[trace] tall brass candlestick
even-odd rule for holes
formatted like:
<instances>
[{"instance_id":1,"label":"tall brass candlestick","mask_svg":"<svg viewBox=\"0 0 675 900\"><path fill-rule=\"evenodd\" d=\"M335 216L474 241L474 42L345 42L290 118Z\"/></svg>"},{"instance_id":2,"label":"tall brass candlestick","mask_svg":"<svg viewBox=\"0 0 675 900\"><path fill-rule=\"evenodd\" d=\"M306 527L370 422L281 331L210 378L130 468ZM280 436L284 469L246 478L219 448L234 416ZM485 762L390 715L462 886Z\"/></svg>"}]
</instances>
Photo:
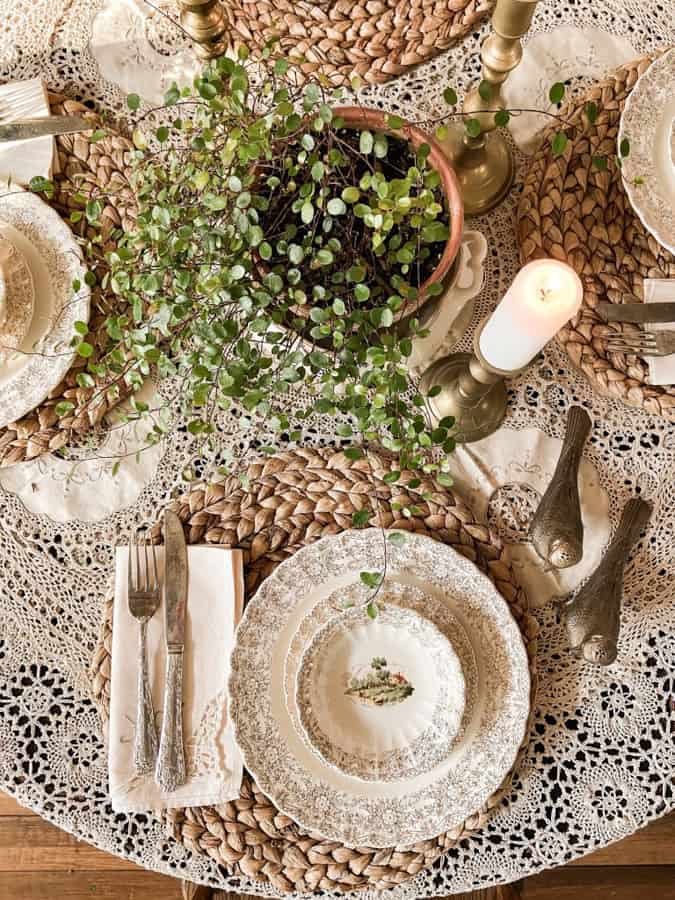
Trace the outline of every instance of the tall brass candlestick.
<instances>
[{"instance_id":1,"label":"tall brass candlestick","mask_svg":"<svg viewBox=\"0 0 675 900\"><path fill-rule=\"evenodd\" d=\"M227 47L227 41L225 37L226 23L224 12L218 0L178 0L181 11L180 18L181 25L194 42L194 49L197 56L202 59L212 59L225 54Z\"/></svg>"},{"instance_id":2,"label":"tall brass candlestick","mask_svg":"<svg viewBox=\"0 0 675 900\"><path fill-rule=\"evenodd\" d=\"M464 124L453 123L448 126L448 135L441 143L457 174L464 203L465 215L480 214L499 204L509 192L515 173L515 164L511 150L503 135L496 128L494 118L495 110L502 108L501 87L510 73L519 63L522 57L520 38L529 29L538 0L498 0L491 21L493 33L484 41L481 49L482 79L492 85L488 100L481 97L477 86L468 93L461 110L480 122L481 134L474 138L468 136Z\"/></svg>"}]
</instances>

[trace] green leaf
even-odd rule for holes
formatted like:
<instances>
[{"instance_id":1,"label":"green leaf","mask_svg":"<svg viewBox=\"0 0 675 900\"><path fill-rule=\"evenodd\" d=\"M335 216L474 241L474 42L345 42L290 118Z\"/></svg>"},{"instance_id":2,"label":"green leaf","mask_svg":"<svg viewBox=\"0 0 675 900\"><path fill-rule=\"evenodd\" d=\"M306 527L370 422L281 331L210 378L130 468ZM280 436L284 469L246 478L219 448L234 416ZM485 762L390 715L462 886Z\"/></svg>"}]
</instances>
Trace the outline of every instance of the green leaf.
<instances>
[{"instance_id":1,"label":"green leaf","mask_svg":"<svg viewBox=\"0 0 675 900\"><path fill-rule=\"evenodd\" d=\"M172 106L176 104L180 99L180 91L176 83L174 82L165 94L164 97L164 105L168 106Z\"/></svg>"},{"instance_id":2,"label":"green leaf","mask_svg":"<svg viewBox=\"0 0 675 900\"><path fill-rule=\"evenodd\" d=\"M469 137L473 138L477 138L481 133L482 129L481 128L480 121L474 118L470 118L465 121L465 128L467 133Z\"/></svg>"},{"instance_id":3,"label":"green leaf","mask_svg":"<svg viewBox=\"0 0 675 900\"><path fill-rule=\"evenodd\" d=\"M387 126L393 130L398 130L404 127L404 121L402 117L394 114L390 114L387 118Z\"/></svg>"},{"instance_id":4,"label":"green leaf","mask_svg":"<svg viewBox=\"0 0 675 900\"><path fill-rule=\"evenodd\" d=\"M360 460L364 454L359 448L353 447L344 450L344 455L349 459L353 461Z\"/></svg>"},{"instance_id":5,"label":"green leaf","mask_svg":"<svg viewBox=\"0 0 675 900\"><path fill-rule=\"evenodd\" d=\"M78 334L83 336L87 334L89 330L89 327L87 323L83 321L76 321L74 324L74 329Z\"/></svg>"},{"instance_id":6,"label":"green leaf","mask_svg":"<svg viewBox=\"0 0 675 900\"><path fill-rule=\"evenodd\" d=\"M83 358L87 358L91 357L94 351L94 347L90 343L83 341L78 344L76 348L76 353Z\"/></svg>"},{"instance_id":7,"label":"green leaf","mask_svg":"<svg viewBox=\"0 0 675 900\"><path fill-rule=\"evenodd\" d=\"M620 142L619 149L620 156L623 160L628 157L630 153L630 143L628 138L624 137Z\"/></svg>"},{"instance_id":8,"label":"green leaf","mask_svg":"<svg viewBox=\"0 0 675 900\"><path fill-rule=\"evenodd\" d=\"M304 224L309 224L312 220L314 216L314 209L312 203L308 200L303 203L300 211L301 219Z\"/></svg>"},{"instance_id":9,"label":"green leaf","mask_svg":"<svg viewBox=\"0 0 675 900\"><path fill-rule=\"evenodd\" d=\"M585 106L585 113L588 120L590 124L594 124L596 122L598 114L598 109L597 105L593 102L587 102Z\"/></svg>"},{"instance_id":10,"label":"green leaf","mask_svg":"<svg viewBox=\"0 0 675 900\"><path fill-rule=\"evenodd\" d=\"M327 210L330 215L336 216L344 214L346 211L346 207L345 203L342 199L338 198L333 198L327 202Z\"/></svg>"},{"instance_id":11,"label":"green leaf","mask_svg":"<svg viewBox=\"0 0 675 900\"><path fill-rule=\"evenodd\" d=\"M374 144L373 134L369 130L365 130L360 133L359 146L360 152L367 155L372 152Z\"/></svg>"},{"instance_id":12,"label":"green leaf","mask_svg":"<svg viewBox=\"0 0 675 900\"><path fill-rule=\"evenodd\" d=\"M107 134L106 130L101 129L97 129L90 134L88 139L90 143L96 143L103 139Z\"/></svg>"},{"instance_id":13,"label":"green leaf","mask_svg":"<svg viewBox=\"0 0 675 900\"><path fill-rule=\"evenodd\" d=\"M436 479L441 485L449 487L453 485L454 482L452 477L447 473L441 472L436 475Z\"/></svg>"},{"instance_id":14,"label":"green leaf","mask_svg":"<svg viewBox=\"0 0 675 900\"><path fill-rule=\"evenodd\" d=\"M385 328L392 327L394 320L394 316L392 310L388 308L384 308L381 312L380 319L380 326Z\"/></svg>"},{"instance_id":15,"label":"green leaf","mask_svg":"<svg viewBox=\"0 0 675 900\"><path fill-rule=\"evenodd\" d=\"M54 190L54 185L52 181L41 176L36 176L30 179L29 186L30 190L37 193L45 193L48 197L53 196Z\"/></svg>"},{"instance_id":16,"label":"green leaf","mask_svg":"<svg viewBox=\"0 0 675 900\"><path fill-rule=\"evenodd\" d=\"M278 76L282 76L286 74L289 68L289 64L286 59L280 58L275 61L274 68L274 74Z\"/></svg>"},{"instance_id":17,"label":"green leaf","mask_svg":"<svg viewBox=\"0 0 675 900\"><path fill-rule=\"evenodd\" d=\"M403 546L406 542L408 538L405 532L398 531L394 531L387 534L387 540L395 546L399 547Z\"/></svg>"},{"instance_id":18,"label":"green leaf","mask_svg":"<svg viewBox=\"0 0 675 900\"><path fill-rule=\"evenodd\" d=\"M478 91L480 98L487 102L492 98L493 91L493 87L491 83L483 78L478 87Z\"/></svg>"},{"instance_id":19,"label":"green leaf","mask_svg":"<svg viewBox=\"0 0 675 900\"><path fill-rule=\"evenodd\" d=\"M141 102L139 95L135 93L130 93L126 98L126 103L128 108L133 111L138 110L140 106Z\"/></svg>"},{"instance_id":20,"label":"green leaf","mask_svg":"<svg viewBox=\"0 0 675 900\"><path fill-rule=\"evenodd\" d=\"M398 470L394 470L389 472L384 475L382 480L387 484L394 484L398 482L401 476L401 472Z\"/></svg>"},{"instance_id":21,"label":"green leaf","mask_svg":"<svg viewBox=\"0 0 675 900\"><path fill-rule=\"evenodd\" d=\"M380 586L383 580L383 576L382 572L360 571L360 581L366 586L371 589L375 589Z\"/></svg>"},{"instance_id":22,"label":"green leaf","mask_svg":"<svg viewBox=\"0 0 675 900\"><path fill-rule=\"evenodd\" d=\"M565 93L565 85L561 82L556 82L551 87L549 91L549 99L552 104L557 105L563 100Z\"/></svg>"},{"instance_id":23,"label":"green leaf","mask_svg":"<svg viewBox=\"0 0 675 900\"><path fill-rule=\"evenodd\" d=\"M447 104L453 106L457 105L458 101L458 97L456 91L451 87L446 87L443 93L443 98Z\"/></svg>"},{"instance_id":24,"label":"green leaf","mask_svg":"<svg viewBox=\"0 0 675 900\"><path fill-rule=\"evenodd\" d=\"M320 161L316 161L313 165L311 169L311 176L314 181L320 181L323 177L325 169L323 163Z\"/></svg>"},{"instance_id":25,"label":"green leaf","mask_svg":"<svg viewBox=\"0 0 675 900\"><path fill-rule=\"evenodd\" d=\"M55 412L58 417L62 417L67 415L71 411L75 408L73 403L69 401L62 401L57 403L55 407Z\"/></svg>"},{"instance_id":26,"label":"green leaf","mask_svg":"<svg viewBox=\"0 0 675 900\"><path fill-rule=\"evenodd\" d=\"M557 132L551 142L551 147L554 157L562 156L568 144L568 138L564 132Z\"/></svg>"},{"instance_id":27,"label":"green leaf","mask_svg":"<svg viewBox=\"0 0 675 900\"><path fill-rule=\"evenodd\" d=\"M603 171L607 170L608 166L608 162L606 157L592 157L592 164L593 168L599 171Z\"/></svg>"},{"instance_id":28,"label":"green leaf","mask_svg":"<svg viewBox=\"0 0 675 900\"><path fill-rule=\"evenodd\" d=\"M366 609L367 615L374 621L377 617L379 612L378 605L372 601L367 604Z\"/></svg>"},{"instance_id":29,"label":"green leaf","mask_svg":"<svg viewBox=\"0 0 675 900\"><path fill-rule=\"evenodd\" d=\"M503 109L496 111L494 118L495 123L497 127L503 127L507 126L510 120L510 111Z\"/></svg>"},{"instance_id":30,"label":"green leaf","mask_svg":"<svg viewBox=\"0 0 675 900\"><path fill-rule=\"evenodd\" d=\"M359 200L360 196L360 190L356 187L350 186L343 189L341 195L342 199L347 203L351 204L355 203Z\"/></svg>"},{"instance_id":31,"label":"green leaf","mask_svg":"<svg viewBox=\"0 0 675 900\"><path fill-rule=\"evenodd\" d=\"M352 526L356 528L360 527L367 524L369 522L371 514L370 510L366 508L355 511L352 515Z\"/></svg>"},{"instance_id":32,"label":"green leaf","mask_svg":"<svg viewBox=\"0 0 675 900\"><path fill-rule=\"evenodd\" d=\"M227 181L227 185L230 190L235 193L241 192L243 187L241 179L236 175L231 175Z\"/></svg>"}]
</instances>

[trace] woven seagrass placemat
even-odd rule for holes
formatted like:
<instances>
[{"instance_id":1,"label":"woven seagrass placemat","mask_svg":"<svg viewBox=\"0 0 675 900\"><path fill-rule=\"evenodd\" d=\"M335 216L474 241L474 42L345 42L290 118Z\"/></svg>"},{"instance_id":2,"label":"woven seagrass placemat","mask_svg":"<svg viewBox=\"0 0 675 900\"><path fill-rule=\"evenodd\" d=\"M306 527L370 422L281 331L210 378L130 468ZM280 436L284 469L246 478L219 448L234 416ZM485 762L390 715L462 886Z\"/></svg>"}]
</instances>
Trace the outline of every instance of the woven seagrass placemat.
<instances>
[{"instance_id":1,"label":"woven seagrass placemat","mask_svg":"<svg viewBox=\"0 0 675 900\"><path fill-rule=\"evenodd\" d=\"M182 519L188 542L213 544L244 549L247 596L251 596L263 579L302 546L352 527L352 513L365 508L372 512L369 525L403 529L430 536L455 548L488 574L510 606L525 638L532 677L532 699L535 691L536 624L527 611L526 597L516 582L500 540L486 526L477 522L472 512L454 492L425 476L413 491L397 485L394 496L383 478L396 464L369 452L367 460L351 461L339 452L304 449L282 453L249 467L245 488L239 478L231 477L222 484L197 487L170 504ZM349 848L318 835L306 833L274 807L245 772L240 798L217 807L199 807L165 812L165 819L169 834L195 852L204 853L231 870L257 880L270 881L280 892L370 888L384 889L406 881L484 824L492 810L502 803L512 783L510 774L485 806L452 831L410 847L385 849ZM105 721L108 715L111 659L112 598L105 602L104 620L90 670L94 694ZM390 505L394 502L402 507L411 506L417 511L409 519ZM404 472L401 479L405 484L416 476ZM158 525L153 538L161 540Z\"/></svg>"},{"instance_id":2,"label":"woven seagrass placemat","mask_svg":"<svg viewBox=\"0 0 675 900\"><path fill-rule=\"evenodd\" d=\"M101 214L101 231L104 237L114 228L127 227L133 220L134 196L128 180L130 142L122 136L108 132L101 140L91 143L86 135L74 134L56 136L60 172L54 176L55 193L50 203L66 220L75 234L80 237L94 237L98 234L87 222L85 216L72 223L70 217L72 211L82 212L83 205L74 199L76 192L95 196L103 191L115 197L115 203L107 202ZM103 390L95 377L95 386L86 388L78 386L77 376L88 362L77 357L66 377L37 408L18 421L0 430L0 467L34 458L80 441L90 432L101 425L107 413L125 397L124 388L116 396ZM121 313L118 298L109 290L103 290L97 285L92 288L89 334L84 339L94 347L94 361L108 340L104 322L108 316ZM53 94L49 99L53 115L85 115L96 129L101 123L99 117L82 105ZM107 245L104 239L89 266L105 266L104 255ZM56 408L61 401L68 401L75 406L65 414L57 415Z\"/></svg>"},{"instance_id":3,"label":"woven seagrass placemat","mask_svg":"<svg viewBox=\"0 0 675 900\"><path fill-rule=\"evenodd\" d=\"M384 82L437 55L474 28L477 23L489 14L494 0L334 0L228 0L223 5L230 42L261 50L271 38L278 38L280 50L292 57L302 57L301 70L307 74L319 72L329 77L334 84L345 83L356 73L367 83Z\"/></svg>"},{"instance_id":4,"label":"woven seagrass placemat","mask_svg":"<svg viewBox=\"0 0 675 900\"><path fill-rule=\"evenodd\" d=\"M619 303L624 291L642 298L642 279L675 277L675 258L646 231L630 204L622 184L620 169L611 160L606 171L596 171L591 163L594 156L613 157L617 151L617 137L622 109L635 83L655 57L651 56L627 63L561 111L579 129L567 128L568 142L563 156L553 158L547 134L529 169L517 215L522 262L542 257L552 257L567 261L579 273L584 285L584 301L580 314L559 332L558 338L572 362L600 392L669 419L675 419L675 386L654 386L647 384L648 366L640 357L608 352L603 338L612 333L636 331L635 325L602 322L595 309L601 299ZM583 111L589 100L595 103L600 111L593 126L586 121Z\"/></svg>"}]
</instances>

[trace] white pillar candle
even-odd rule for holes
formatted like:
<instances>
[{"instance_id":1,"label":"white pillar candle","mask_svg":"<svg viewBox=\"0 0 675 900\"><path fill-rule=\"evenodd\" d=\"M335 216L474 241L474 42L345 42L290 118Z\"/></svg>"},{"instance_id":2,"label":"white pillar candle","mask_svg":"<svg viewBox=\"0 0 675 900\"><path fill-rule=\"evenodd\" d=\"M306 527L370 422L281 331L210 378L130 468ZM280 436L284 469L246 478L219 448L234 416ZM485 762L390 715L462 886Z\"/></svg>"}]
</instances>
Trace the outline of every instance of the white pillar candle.
<instances>
[{"instance_id":1,"label":"white pillar candle","mask_svg":"<svg viewBox=\"0 0 675 900\"><path fill-rule=\"evenodd\" d=\"M485 325L479 340L480 351L487 362L496 368L511 371L525 367L568 320L576 314L582 303L583 287L577 273L568 265L555 259L540 259L527 264L518 273L511 286Z\"/></svg>"}]
</instances>

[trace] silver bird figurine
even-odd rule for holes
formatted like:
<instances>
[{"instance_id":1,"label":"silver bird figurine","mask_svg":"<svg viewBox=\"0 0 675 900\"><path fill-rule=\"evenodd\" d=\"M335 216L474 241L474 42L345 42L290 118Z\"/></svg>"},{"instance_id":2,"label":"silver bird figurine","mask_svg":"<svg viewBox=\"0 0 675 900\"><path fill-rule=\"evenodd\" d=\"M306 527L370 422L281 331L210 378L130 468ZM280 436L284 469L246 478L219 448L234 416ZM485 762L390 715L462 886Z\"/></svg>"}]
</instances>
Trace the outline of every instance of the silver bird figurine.
<instances>
[{"instance_id":1,"label":"silver bird figurine","mask_svg":"<svg viewBox=\"0 0 675 900\"><path fill-rule=\"evenodd\" d=\"M587 411L578 405L569 409L566 431L557 465L549 485L532 520L530 528L530 539L539 556L552 566L560 569L575 565L581 560L583 553L583 532L578 485L578 473L583 447L590 431L592 423Z\"/></svg>"},{"instance_id":2,"label":"silver bird figurine","mask_svg":"<svg viewBox=\"0 0 675 900\"><path fill-rule=\"evenodd\" d=\"M561 608L571 650L577 656L597 665L609 665L616 659L620 620L623 573L630 550L650 518L652 510L651 505L641 498L633 498L625 505L617 532L608 547L599 566L576 596Z\"/></svg>"}]
</instances>

